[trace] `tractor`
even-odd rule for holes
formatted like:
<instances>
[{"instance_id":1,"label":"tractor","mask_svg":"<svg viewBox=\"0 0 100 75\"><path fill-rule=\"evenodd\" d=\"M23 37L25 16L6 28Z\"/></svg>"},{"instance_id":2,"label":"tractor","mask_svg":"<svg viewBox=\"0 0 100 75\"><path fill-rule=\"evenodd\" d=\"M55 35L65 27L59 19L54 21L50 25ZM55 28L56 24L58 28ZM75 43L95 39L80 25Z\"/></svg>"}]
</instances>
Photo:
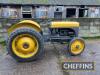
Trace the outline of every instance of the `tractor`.
<instances>
[{"instance_id":1,"label":"tractor","mask_svg":"<svg viewBox=\"0 0 100 75\"><path fill-rule=\"evenodd\" d=\"M31 20L21 20L23 21L19 21L19 22L14 24L10 27L9 27L7 31L8 31L7 46L7 50L10 55L17 61L22 62L35 61L33 60L39 59L44 52L44 43L49 42L55 42L59 43L64 42L68 43L68 49L67 49L70 54L76 56L76 55L80 55L84 50L85 46L85 43L83 39L78 37L79 27L80 26L79 22L63 21L51 21L48 26L47 28L47 32L46 33L48 34L45 34L45 32L39 23L35 21Z\"/></svg>"}]
</instances>

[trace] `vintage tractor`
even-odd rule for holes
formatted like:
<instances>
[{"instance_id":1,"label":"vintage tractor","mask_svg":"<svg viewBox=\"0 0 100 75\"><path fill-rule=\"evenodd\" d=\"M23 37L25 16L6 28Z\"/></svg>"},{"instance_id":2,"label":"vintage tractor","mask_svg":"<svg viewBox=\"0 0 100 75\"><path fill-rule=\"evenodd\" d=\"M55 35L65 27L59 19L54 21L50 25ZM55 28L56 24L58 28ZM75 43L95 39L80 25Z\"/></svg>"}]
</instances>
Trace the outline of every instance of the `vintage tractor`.
<instances>
[{"instance_id":1,"label":"vintage tractor","mask_svg":"<svg viewBox=\"0 0 100 75\"><path fill-rule=\"evenodd\" d=\"M61 43L65 42L69 44L68 46L68 50L71 55L77 55L81 54L84 50L85 46L85 44L83 40L84 39L79 38L78 35L79 28L79 24L78 22L74 22L60 21L54 21L50 22L47 28L47 32L46 33L48 34L44 34L45 32L41 26L37 22L30 20L24 20L17 23L16 23L13 25L8 29L8 33L7 46L8 52L12 57L18 61L22 62L31 61L35 60L41 57L41 53L42 55L44 51L44 43L49 41L50 42L56 42Z\"/></svg>"}]
</instances>

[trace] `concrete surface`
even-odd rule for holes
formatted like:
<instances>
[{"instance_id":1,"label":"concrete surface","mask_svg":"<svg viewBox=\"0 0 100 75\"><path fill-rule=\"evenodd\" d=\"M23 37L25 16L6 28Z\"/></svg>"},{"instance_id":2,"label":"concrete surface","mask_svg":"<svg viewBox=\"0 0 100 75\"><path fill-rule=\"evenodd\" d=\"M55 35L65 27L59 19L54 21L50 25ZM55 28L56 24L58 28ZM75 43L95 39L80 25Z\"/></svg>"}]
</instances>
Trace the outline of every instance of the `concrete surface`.
<instances>
[{"instance_id":1,"label":"concrete surface","mask_svg":"<svg viewBox=\"0 0 100 75\"><path fill-rule=\"evenodd\" d=\"M99 75L100 71L100 40L93 40L93 41L91 40L87 41L86 39L86 48L82 55L76 56L70 56L67 52L66 54L67 47L66 45L56 44L55 43L55 48L53 44L49 44L49 42L45 47L45 57L44 55L43 59L37 61L26 63L17 63L13 58L8 55L6 55L6 51L2 51L4 50L2 46L0 46L0 75L64 75L62 74L67 75L91 75L89 74L94 75ZM69 61L83 61L87 62L90 61L94 61L95 63L95 71L73 71L63 72L62 68L60 67L59 62L64 61L64 60Z\"/></svg>"},{"instance_id":2,"label":"concrete surface","mask_svg":"<svg viewBox=\"0 0 100 75\"><path fill-rule=\"evenodd\" d=\"M60 51L60 60L63 62L64 61L68 62L66 61L74 61L78 62L76 61L80 62L84 61L82 62L94 62L95 64L95 70L93 71L69 71L65 72L64 70L64 75L100 75L100 40L86 40L85 43L86 41L86 46L85 50L81 55L77 56L70 56L67 52L67 55L65 49L67 48L64 46L61 47L62 46L57 46L60 48L56 48L59 49L64 48L62 50L64 51Z\"/></svg>"},{"instance_id":3,"label":"concrete surface","mask_svg":"<svg viewBox=\"0 0 100 75\"><path fill-rule=\"evenodd\" d=\"M63 73L62 73L60 68L59 67L57 56L55 54L53 50L52 45L48 45L50 46L46 46L45 49L45 53L44 57L40 60L26 63L17 63L13 58L8 55L3 54L1 55L0 64L0 75L63 75ZM0 50L2 50L1 48Z\"/></svg>"}]
</instances>

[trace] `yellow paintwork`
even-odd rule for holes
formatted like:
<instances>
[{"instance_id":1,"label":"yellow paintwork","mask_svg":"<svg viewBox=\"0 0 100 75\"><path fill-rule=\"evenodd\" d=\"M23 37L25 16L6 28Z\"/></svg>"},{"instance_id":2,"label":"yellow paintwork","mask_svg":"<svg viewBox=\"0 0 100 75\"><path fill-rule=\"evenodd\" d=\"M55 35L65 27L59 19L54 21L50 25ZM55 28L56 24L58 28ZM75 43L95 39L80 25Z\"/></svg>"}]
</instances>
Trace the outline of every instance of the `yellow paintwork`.
<instances>
[{"instance_id":1,"label":"yellow paintwork","mask_svg":"<svg viewBox=\"0 0 100 75\"><path fill-rule=\"evenodd\" d=\"M36 38L28 34L20 34L22 35L18 35L12 42L12 50L14 53L16 55L21 58L29 58L35 55L38 51L38 46L39 48L38 42ZM24 44L27 44L28 46L26 49L24 46Z\"/></svg>"},{"instance_id":2,"label":"yellow paintwork","mask_svg":"<svg viewBox=\"0 0 100 75\"><path fill-rule=\"evenodd\" d=\"M39 32L41 32L41 28L39 24L37 22L30 20L24 20L20 22L13 25L9 28L8 29L8 34L9 34L15 30L16 29L22 27L29 27L34 29Z\"/></svg>"},{"instance_id":3,"label":"yellow paintwork","mask_svg":"<svg viewBox=\"0 0 100 75\"><path fill-rule=\"evenodd\" d=\"M85 45L83 41L79 40L74 40L76 41L72 42L71 47L71 51L73 54L77 54L76 55L81 53L84 49Z\"/></svg>"},{"instance_id":4,"label":"yellow paintwork","mask_svg":"<svg viewBox=\"0 0 100 75\"><path fill-rule=\"evenodd\" d=\"M72 22L60 21L62 22L57 21L55 22L51 22L51 28L72 28L79 27L79 23L77 22Z\"/></svg>"}]
</instances>

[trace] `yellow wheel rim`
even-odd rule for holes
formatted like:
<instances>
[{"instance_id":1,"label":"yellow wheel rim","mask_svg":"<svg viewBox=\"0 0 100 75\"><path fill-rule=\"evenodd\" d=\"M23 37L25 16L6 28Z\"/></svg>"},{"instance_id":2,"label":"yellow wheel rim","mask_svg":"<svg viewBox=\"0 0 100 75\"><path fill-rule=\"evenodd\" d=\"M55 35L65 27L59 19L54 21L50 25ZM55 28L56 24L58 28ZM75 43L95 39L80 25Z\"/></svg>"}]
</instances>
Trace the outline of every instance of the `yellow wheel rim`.
<instances>
[{"instance_id":1,"label":"yellow wheel rim","mask_svg":"<svg viewBox=\"0 0 100 75\"><path fill-rule=\"evenodd\" d=\"M24 58L29 58L33 56L38 52L38 49L39 45L38 47L38 42L36 38L35 37L28 34L23 34L19 35L15 38L13 39L12 44L12 50L14 53L15 54L19 57Z\"/></svg>"},{"instance_id":2,"label":"yellow wheel rim","mask_svg":"<svg viewBox=\"0 0 100 75\"><path fill-rule=\"evenodd\" d=\"M83 41L79 39L78 39L74 41L73 41L71 45L71 51L73 54L77 54L76 55L81 53L84 49L85 45Z\"/></svg>"}]
</instances>

